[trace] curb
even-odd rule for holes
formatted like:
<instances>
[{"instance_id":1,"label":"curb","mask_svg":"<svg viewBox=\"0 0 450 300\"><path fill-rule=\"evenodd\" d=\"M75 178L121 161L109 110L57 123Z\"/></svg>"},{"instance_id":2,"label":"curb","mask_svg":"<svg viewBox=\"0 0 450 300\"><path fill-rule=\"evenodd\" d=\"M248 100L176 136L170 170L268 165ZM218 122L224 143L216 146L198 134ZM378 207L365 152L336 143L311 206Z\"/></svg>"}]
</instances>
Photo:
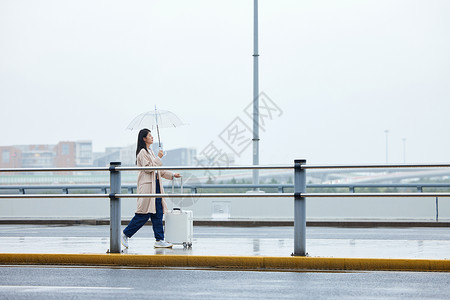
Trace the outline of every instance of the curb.
<instances>
[{"instance_id":1,"label":"curb","mask_svg":"<svg viewBox=\"0 0 450 300\"><path fill-rule=\"evenodd\" d=\"M12 253L0 253L0 265L62 265L95 266L138 267L147 267L164 268L168 267L185 268L207 268L252 270L267 271L286 270L290 271L307 270L379 271L403 271L426 272L450 272L450 260L412 259L381 259L359 258L332 258L310 257L268 257L228 256L198 256L176 255L137 255L115 254L34 254Z\"/></svg>"}]
</instances>

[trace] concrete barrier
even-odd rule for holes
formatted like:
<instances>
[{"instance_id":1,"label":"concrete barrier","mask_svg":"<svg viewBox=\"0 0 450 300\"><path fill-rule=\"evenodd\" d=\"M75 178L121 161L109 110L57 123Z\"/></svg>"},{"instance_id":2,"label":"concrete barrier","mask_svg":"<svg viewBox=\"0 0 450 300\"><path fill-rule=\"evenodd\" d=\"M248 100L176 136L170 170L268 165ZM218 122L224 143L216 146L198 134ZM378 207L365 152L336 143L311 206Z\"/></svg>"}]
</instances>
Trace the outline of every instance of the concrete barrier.
<instances>
[{"instance_id":1,"label":"concrete barrier","mask_svg":"<svg viewBox=\"0 0 450 300\"><path fill-rule=\"evenodd\" d=\"M380 259L358 258L332 258L310 257L286 257L236 256L197 256L175 255L137 255L115 254L36 254L0 253L0 265L61 265L94 266L146 267L163 268L167 267L184 268L202 268L254 270L266 271L277 270L300 271L308 270L315 271L319 270L364 271L403 271L426 272L450 272L450 260L414 259Z\"/></svg>"},{"instance_id":2,"label":"concrete barrier","mask_svg":"<svg viewBox=\"0 0 450 300\"><path fill-rule=\"evenodd\" d=\"M307 227L335 227L358 228L389 227L405 228L414 227L450 227L450 222L446 221L412 220L312 220L307 222ZM23 218L19 219L7 218L0 218L0 225L110 225L109 219L34 219ZM294 221L268 220L242 220L230 219L228 220L194 220L194 226L233 227L272 227L283 226L294 227ZM130 218L121 222L125 227L130 222ZM144 226L151 226L151 221L148 221Z\"/></svg>"}]
</instances>

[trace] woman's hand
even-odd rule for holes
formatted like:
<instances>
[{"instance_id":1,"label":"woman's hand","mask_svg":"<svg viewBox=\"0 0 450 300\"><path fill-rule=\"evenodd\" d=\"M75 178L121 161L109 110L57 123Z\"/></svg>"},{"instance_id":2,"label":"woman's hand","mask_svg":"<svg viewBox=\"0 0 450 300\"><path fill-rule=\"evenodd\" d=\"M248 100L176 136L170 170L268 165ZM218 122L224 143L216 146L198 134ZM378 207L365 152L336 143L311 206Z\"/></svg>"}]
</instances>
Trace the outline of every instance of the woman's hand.
<instances>
[{"instance_id":1,"label":"woman's hand","mask_svg":"<svg viewBox=\"0 0 450 300\"><path fill-rule=\"evenodd\" d=\"M178 173L174 173L174 177L177 178L181 178L179 177L183 176Z\"/></svg>"},{"instance_id":2,"label":"woman's hand","mask_svg":"<svg viewBox=\"0 0 450 300\"><path fill-rule=\"evenodd\" d=\"M165 155L164 154L163 150L159 150L158 155L159 158L161 158Z\"/></svg>"}]
</instances>

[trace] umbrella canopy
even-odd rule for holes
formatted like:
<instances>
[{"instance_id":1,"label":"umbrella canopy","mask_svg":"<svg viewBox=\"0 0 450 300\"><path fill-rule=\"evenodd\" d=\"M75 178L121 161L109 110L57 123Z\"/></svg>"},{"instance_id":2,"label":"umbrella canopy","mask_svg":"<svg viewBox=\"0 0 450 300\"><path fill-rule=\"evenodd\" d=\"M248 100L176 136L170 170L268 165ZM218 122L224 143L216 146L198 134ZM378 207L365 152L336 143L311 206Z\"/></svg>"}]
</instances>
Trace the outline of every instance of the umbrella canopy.
<instances>
[{"instance_id":1,"label":"umbrella canopy","mask_svg":"<svg viewBox=\"0 0 450 300\"><path fill-rule=\"evenodd\" d=\"M126 129L133 130L139 130L145 128L153 129L157 127L164 128L177 127L185 124L183 122L179 117L173 113L169 111L165 110L155 110L153 111L149 111L141 114L134 118L131 122Z\"/></svg>"},{"instance_id":2,"label":"umbrella canopy","mask_svg":"<svg viewBox=\"0 0 450 300\"><path fill-rule=\"evenodd\" d=\"M183 121L174 113L166 110L158 110L155 106L155 110L142 113L133 119L126 129L133 130L139 130L143 128L148 128L152 131L156 127L158 134L158 140L160 148L161 148L160 138L159 133L159 128L170 128L179 126L184 125Z\"/></svg>"}]
</instances>

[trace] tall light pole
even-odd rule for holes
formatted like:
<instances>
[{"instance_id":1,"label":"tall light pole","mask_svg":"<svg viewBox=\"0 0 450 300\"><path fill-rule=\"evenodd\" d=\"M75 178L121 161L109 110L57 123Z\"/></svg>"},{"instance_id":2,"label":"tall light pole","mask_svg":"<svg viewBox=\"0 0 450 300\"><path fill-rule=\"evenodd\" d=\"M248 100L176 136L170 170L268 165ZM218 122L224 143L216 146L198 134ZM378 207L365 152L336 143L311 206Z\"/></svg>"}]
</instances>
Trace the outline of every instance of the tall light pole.
<instances>
[{"instance_id":1,"label":"tall light pole","mask_svg":"<svg viewBox=\"0 0 450 300\"><path fill-rule=\"evenodd\" d=\"M386 164L388 164L388 136L389 130L385 130L386 142Z\"/></svg>"},{"instance_id":2,"label":"tall light pole","mask_svg":"<svg viewBox=\"0 0 450 300\"><path fill-rule=\"evenodd\" d=\"M259 165L259 98L259 79L258 72L259 74L258 61L259 56L258 51L258 0L254 0L254 42L253 65L253 140L253 165ZM255 185L259 183L259 170L255 169L253 171L253 184Z\"/></svg>"},{"instance_id":3,"label":"tall light pole","mask_svg":"<svg viewBox=\"0 0 450 300\"><path fill-rule=\"evenodd\" d=\"M403 162L406 163L406 138L404 138L402 139L403 143Z\"/></svg>"}]
</instances>

